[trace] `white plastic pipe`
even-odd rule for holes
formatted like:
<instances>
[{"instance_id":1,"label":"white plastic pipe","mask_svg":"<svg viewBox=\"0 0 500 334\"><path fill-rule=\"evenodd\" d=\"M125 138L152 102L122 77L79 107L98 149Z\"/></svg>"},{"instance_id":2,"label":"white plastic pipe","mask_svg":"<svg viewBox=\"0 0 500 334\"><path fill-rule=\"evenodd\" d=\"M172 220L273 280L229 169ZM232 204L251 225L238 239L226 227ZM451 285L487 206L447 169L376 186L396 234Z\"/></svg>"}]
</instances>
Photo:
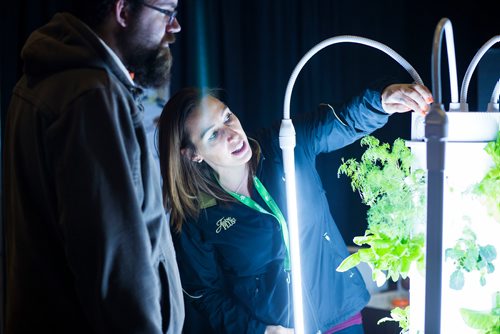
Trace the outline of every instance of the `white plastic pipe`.
<instances>
[{"instance_id":1,"label":"white plastic pipe","mask_svg":"<svg viewBox=\"0 0 500 334\"><path fill-rule=\"evenodd\" d=\"M463 109L467 109L464 111L468 111L467 100L468 89L472 75L478 64L484 55L492 46L500 41L500 34L492 38L485 43L477 52L473 58L467 69L463 79L460 94L460 103ZM498 103L498 89L497 91L498 84L497 84L493 93L491 103Z\"/></svg>"},{"instance_id":2,"label":"white plastic pipe","mask_svg":"<svg viewBox=\"0 0 500 334\"><path fill-rule=\"evenodd\" d=\"M446 39L447 52L450 81L451 96L450 111L459 111L461 110L459 102L457 73L456 64L456 59L453 32L452 25L450 19L444 18L439 21L435 31L440 32L438 38L434 38L433 45L433 69L432 74L433 92L434 101L437 103L442 103L441 78L441 70L440 66L441 60L441 49L442 31L444 31Z\"/></svg>"}]
</instances>

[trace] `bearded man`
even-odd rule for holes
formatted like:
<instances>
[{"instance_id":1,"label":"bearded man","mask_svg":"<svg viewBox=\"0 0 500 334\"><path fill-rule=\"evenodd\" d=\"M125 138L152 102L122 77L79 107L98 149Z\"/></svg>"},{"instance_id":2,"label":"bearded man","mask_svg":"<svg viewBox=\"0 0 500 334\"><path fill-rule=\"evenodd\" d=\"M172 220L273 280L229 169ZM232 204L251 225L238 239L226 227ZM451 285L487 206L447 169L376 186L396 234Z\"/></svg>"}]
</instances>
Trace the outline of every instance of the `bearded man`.
<instances>
[{"instance_id":1,"label":"bearded man","mask_svg":"<svg viewBox=\"0 0 500 334\"><path fill-rule=\"evenodd\" d=\"M4 332L9 334L43 332L54 334L105 333L181 333L184 316L182 291L168 224L162 203L159 175L149 148L142 120L143 112L140 100L143 88L162 86L168 81L172 59L169 48L181 28L176 18L177 0L76 0L71 12L57 13L51 21L31 34L22 50L24 73L14 89L7 116L3 162L4 210L6 249L6 308Z\"/></svg>"}]
</instances>

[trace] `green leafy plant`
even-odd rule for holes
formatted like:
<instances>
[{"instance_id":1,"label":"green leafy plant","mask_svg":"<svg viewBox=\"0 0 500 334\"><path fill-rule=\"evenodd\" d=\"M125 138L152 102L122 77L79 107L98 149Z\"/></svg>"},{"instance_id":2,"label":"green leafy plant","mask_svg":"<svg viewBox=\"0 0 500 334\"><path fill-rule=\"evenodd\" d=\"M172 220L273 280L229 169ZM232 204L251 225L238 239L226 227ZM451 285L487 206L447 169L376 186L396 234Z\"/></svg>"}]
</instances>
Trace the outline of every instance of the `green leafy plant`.
<instances>
[{"instance_id":1,"label":"green leafy plant","mask_svg":"<svg viewBox=\"0 0 500 334\"><path fill-rule=\"evenodd\" d=\"M344 260L336 270L342 272L348 270L362 262L366 262L372 269L373 279L380 286L390 277L395 282L399 277L406 278L412 262L416 262L418 268L423 269L424 265L424 238L423 233L414 233L415 225L425 220L425 173L422 169L410 170L413 156L403 140L399 138L394 141L392 148L386 143L381 144L379 140L372 136L367 136L361 139L361 145L367 147L359 162L354 159L343 160L337 175L345 174L350 178L353 191L358 191L364 204L369 206L367 213L368 228L363 236L358 236L353 239L354 243L360 246L370 246L361 249Z\"/></svg>"},{"instance_id":2,"label":"green leafy plant","mask_svg":"<svg viewBox=\"0 0 500 334\"><path fill-rule=\"evenodd\" d=\"M496 257L496 248L492 245L481 246L477 242L476 235L470 228L466 227L463 232L462 237L458 239L454 247L445 250L445 258L446 260L450 259L454 261L455 269L450 278L449 285L451 289L459 290L463 288L465 280L464 272L480 271L480 283L483 287L486 283L486 275L494 272L494 266L492 262Z\"/></svg>"},{"instance_id":3,"label":"green leafy plant","mask_svg":"<svg viewBox=\"0 0 500 334\"><path fill-rule=\"evenodd\" d=\"M497 135L497 139L488 143L485 148L486 153L492 157L494 164L488 172L478 184L474 188L475 193L480 196L490 215L492 215L496 221L500 222L500 130Z\"/></svg>"},{"instance_id":4,"label":"green leafy plant","mask_svg":"<svg viewBox=\"0 0 500 334\"><path fill-rule=\"evenodd\" d=\"M377 326L384 322L391 321L398 322L401 329L400 334L404 334L409 333L409 320L410 306L408 306L403 309L398 307L390 311L390 317L385 317L381 319L377 322Z\"/></svg>"},{"instance_id":5,"label":"green leafy plant","mask_svg":"<svg viewBox=\"0 0 500 334\"><path fill-rule=\"evenodd\" d=\"M479 334L500 334L500 291L495 293L494 303L493 307L490 312L486 312L467 309L463 308L460 310L461 315L465 322L470 328L477 329Z\"/></svg>"}]
</instances>

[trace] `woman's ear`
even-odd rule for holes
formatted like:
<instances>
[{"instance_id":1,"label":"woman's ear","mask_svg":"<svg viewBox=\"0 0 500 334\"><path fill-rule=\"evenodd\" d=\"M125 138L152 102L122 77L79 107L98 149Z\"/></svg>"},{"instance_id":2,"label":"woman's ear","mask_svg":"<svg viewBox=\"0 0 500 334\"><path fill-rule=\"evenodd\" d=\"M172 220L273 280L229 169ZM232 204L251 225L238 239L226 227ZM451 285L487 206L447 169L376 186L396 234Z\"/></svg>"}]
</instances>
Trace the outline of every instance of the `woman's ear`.
<instances>
[{"instance_id":1,"label":"woman's ear","mask_svg":"<svg viewBox=\"0 0 500 334\"><path fill-rule=\"evenodd\" d=\"M193 154L191 158L191 160L197 163L199 163L203 162L203 158L199 155L197 154Z\"/></svg>"},{"instance_id":2,"label":"woman's ear","mask_svg":"<svg viewBox=\"0 0 500 334\"><path fill-rule=\"evenodd\" d=\"M181 155L188 157L191 161L198 163L201 163L203 160L203 158L199 155L195 153L192 152L192 150L186 148L182 148L184 149L181 149Z\"/></svg>"}]
</instances>

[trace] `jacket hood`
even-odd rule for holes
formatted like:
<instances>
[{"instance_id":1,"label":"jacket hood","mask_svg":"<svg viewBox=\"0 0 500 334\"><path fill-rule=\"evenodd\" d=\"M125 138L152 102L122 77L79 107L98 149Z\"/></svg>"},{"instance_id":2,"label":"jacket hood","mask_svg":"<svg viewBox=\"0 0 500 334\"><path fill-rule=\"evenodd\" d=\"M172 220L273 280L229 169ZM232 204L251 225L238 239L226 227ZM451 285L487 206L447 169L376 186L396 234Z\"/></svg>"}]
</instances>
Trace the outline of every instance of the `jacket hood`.
<instances>
[{"instance_id":1,"label":"jacket hood","mask_svg":"<svg viewBox=\"0 0 500 334\"><path fill-rule=\"evenodd\" d=\"M125 74L119 69L116 63L100 41L98 37L90 28L77 18L68 13L57 13L49 23L35 31L30 35L21 52L21 57L24 63L24 72L27 77L32 79L36 78L40 79L69 69L86 68L100 68L112 72L119 77L121 81L126 82Z\"/></svg>"}]
</instances>

